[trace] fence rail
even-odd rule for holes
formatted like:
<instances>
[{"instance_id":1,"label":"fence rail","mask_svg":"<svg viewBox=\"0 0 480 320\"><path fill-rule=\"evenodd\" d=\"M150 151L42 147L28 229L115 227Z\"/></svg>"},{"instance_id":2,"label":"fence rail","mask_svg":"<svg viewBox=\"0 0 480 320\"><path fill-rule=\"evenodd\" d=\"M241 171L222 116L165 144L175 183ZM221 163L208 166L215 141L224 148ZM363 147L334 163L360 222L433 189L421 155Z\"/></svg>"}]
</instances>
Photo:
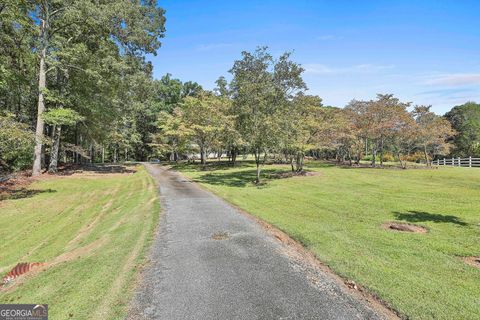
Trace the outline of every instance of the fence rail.
<instances>
[{"instance_id":1,"label":"fence rail","mask_svg":"<svg viewBox=\"0 0 480 320\"><path fill-rule=\"evenodd\" d=\"M471 158L473 157L464 158L456 157L458 158L452 157L454 158L447 158L439 159L432 161L433 165L442 166L465 167L480 167L480 158Z\"/></svg>"}]
</instances>

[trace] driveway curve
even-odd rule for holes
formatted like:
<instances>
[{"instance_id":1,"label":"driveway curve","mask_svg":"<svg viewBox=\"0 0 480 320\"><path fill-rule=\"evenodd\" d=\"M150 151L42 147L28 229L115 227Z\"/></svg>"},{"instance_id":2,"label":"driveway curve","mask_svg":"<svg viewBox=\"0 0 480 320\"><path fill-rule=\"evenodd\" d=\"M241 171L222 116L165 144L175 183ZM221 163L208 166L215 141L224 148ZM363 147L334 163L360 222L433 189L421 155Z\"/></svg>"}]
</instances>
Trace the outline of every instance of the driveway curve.
<instances>
[{"instance_id":1,"label":"driveway curve","mask_svg":"<svg viewBox=\"0 0 480 320\"><path fill-rule=\"evenodd\" d=\"M162 211L158 233L151 248L150 261L144 272L130 309L128 319L249 319L383 319L367 303L352 296L327 274L320 272L313 281L304 267L284 253L283 244L267 233L255 222L215 195L199 187L179 174L159 165L144 164L159 185Z\"/></svg>"}]
</instances>

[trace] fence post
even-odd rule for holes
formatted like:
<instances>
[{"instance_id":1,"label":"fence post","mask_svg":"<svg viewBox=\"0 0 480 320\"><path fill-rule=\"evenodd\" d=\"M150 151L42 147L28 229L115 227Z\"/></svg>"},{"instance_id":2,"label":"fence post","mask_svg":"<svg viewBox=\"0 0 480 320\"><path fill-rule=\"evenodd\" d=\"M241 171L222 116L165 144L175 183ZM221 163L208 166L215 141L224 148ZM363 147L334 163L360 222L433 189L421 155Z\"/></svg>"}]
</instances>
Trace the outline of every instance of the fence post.
<instances>
[{"instance_id":1,"label":"fence post","mask_svg":"<svg viewBox=\"0 0 480 320\"><path fill-rule=\"evenodd\" d=\"M445 167L446 163L446 158L443 158L443 164Z\"/></svg>"},{"instance_id":2,"label":"fence post","mask_svg":"<svg viewBox=\"0 0 480 320\"><path fill-rule=\"evenodd\" d=\"M452 166L456 165L455 164L455 160L452 156Z\"/></svg>"},{"instance_id":3,"label":"fence post","mask_svg":"<svg viewBox=\"0 0 480 320\"><path fill-rule=\"evenodd\" d=\"M461 159L462 158L458 157L458 166L461 167Z\"/></svg>"},{"instance_id":4,"label":"fence post","mask_svg":"<svg viewBox=\"0 0 480 320\"><path fill-rule=\"evenodd\" d=\"M471 169L472 165L472 158L473 157L469 156L469 166Z\"/></svg>"}]
</instances>

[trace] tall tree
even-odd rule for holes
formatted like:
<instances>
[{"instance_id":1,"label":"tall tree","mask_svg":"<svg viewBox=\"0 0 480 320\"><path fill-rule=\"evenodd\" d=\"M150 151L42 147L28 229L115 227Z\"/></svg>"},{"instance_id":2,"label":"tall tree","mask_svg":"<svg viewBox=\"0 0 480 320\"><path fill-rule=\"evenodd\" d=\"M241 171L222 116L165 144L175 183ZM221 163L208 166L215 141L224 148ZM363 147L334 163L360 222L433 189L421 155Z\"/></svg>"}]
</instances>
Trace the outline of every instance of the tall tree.
<instances>
[{"instance_id":1,"label":"tall tree","mask_svg":"<svg viewBox=\"0 0 480 320\"><path fill-rule=\"evenodd\" d=\"M72 69L82 68L70 62L74 56L73 60L94 54L98 50L107 47L115 49L111 52L140 57L147 53L155 54L160 45L159 38L163 37L164 27L164 11L156 5L156 1L135 2L127 0L98 2L89 0L68 0L62 1L50 0L32 1L32 10L28 13L32 24L37 26L39 35L35 50L38 54L39 63L38 74L38 96L35 150L34 154L33 175L39 175L41 170L42 146L44 127L44 121L42 115L46 108L45 99L45 94L47 87L47 73L57 67ZM89 70L83 70L88 74Z\"/></svg>"},{"instance_id":2,"label":"tall tree","mask_svg":"<svg viewBox=\"0 0 480 320\"><path fill-rule=\"evenodd\" d=\"M220 135L224 124L226 120L226 116L224 112L229 101L224 98L216 96L209 92L204 92L194 97L186 97L179 107L182 111L183 118L186 125L191 131L193 140L199 148L202 165L205 165L208 152L212 150L212 146L221 144L220 139Z\"/></svg>"},{"instance_id":3,"label":"tall tree","mask_svg":"<svg viewBox=\"0 0 480 320\"><path fill-rule=\"evenodd\" d=\"M473 102L468 102L462 105L456 106L445 115L446 119L450 122L457 134L453 140L454 148L452 152L459 156L480 156L480 104Z\"/></svg>"},{"instance_id":4,"label":"tall tree","mask_svg":"<svg viewBox=\"0 0 480 320\"><path fill-rule=\"evenodd\" d=\"M276 60L269 54L266 47L259 47L253 53L242 51L242 59L235 61L231 71L233 78L231 85L232 95L234 102L234 110L239 123L238 130L254 154L256 166L256 183L260 183L261 166L265 161L268 150L276 146L278 142L281 121L279 116L281 112L287 108L289 99L306 87L301 76L303 69L297 64L290 60L290 53L285 53Z\"/></svg>"},{"instance_id":5,"label":"tall tree","mask_svg":"<svg viewBox=\"0 0 480 320\"><path fill-rule=\"evenodd\" d=\"M448 154L452 146L447 140L456 134L449 121L442 117L437 115L430 110L431 106L414 106L413 115L417 124L416 137L418 146L419 146L424 154L426 165L431 167L431 160L436 155L444 155Z\"/></svg>"},{"instance_id":6,"label":"tall tree","mask_svg":"<svg viewBox=\"0 0 480 320\"><path fill-rule=\"evenodd\" d=\"M51 174L57 172L61 134L62 130L62 126L74 126L77 122L82 121L85 117L80 116L77 112L71 109L65 108L59 108L57 109L52 109L43 113L42 117L45 122L53 127L53 137L52 146L50 154L50 162L48 170Z\"/></svg>"},{"instance_id":7,"label":"tall tree","mask_svg":"<svg viewBox=\"0 0 480 320\"><path fill-rule=\"evenodd\" d=\"M406 110L410 103L404 103L400 101L391 94L378 94L376 100L364 101L352 101L347 107L356 117L355 123L360 133L365 139L371 141L372 153L372 166L375 167L376 163L377 152L380 151L380 164L383 165L383 153L385 149L386 142L396 133L398 125L402 121L402 117L407 112Z\"/></svg>"}]
</instances>

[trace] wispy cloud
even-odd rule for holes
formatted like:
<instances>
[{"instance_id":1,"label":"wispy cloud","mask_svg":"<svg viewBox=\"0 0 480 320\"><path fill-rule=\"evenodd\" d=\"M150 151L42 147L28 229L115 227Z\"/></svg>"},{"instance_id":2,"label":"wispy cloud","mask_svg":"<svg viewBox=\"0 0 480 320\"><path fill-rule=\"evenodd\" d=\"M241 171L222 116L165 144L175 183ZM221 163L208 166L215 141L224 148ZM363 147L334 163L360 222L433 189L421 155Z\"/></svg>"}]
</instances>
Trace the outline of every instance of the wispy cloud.
<instances>
[{"instance_id":1,"label":"wispy cloud","mask_svg":"<svg viewBox=\"0 0 480 320\"><path fill-rule=\"evenodd\" d=\"M423 91L418 93L418 95L427 96L433 96L444 97L455 96L461 93L468 93L475 92L475 90L470 88L447 88L443 89L440 89Z\"/></svg>"},{"instance_id":2,"label":"wispy cloud","mask_svg":"<svg viewBox=\"0 0 480 320\"><path fill-rule=\"evenodd\" d=\"M218 50L231 47L233 46L233 43L213 43L209 44L202 44L198 45L195 49L198 51L209 51Z\"/></svg>"},{"instance_id":3,"label":"wispy cloud","mask_svg":"<svg viewBox=\"0 0 480 320\"><path fill-rule=\"evenodd\" d=\"M457 86L474 85L480 84L480 73L458 73L454 74L445 74L432 77L426 81L426 84L431 85Z\"/></svg>"},{"instance_id":4,"label":"wispy cloud","mask_svg":"<svg viewBox=\"0 0 480 320\"><path fill-rule=\"evenodd\" d=\"M304 66L306 73L322 75L333 75L355 73L375 73L383 70L392 69L396 66L392 65L384 65L362 64L344 67L332 67L322 64L318 64L312 63L314 64L305 64Z\"/></svg>"}]
</instances>

